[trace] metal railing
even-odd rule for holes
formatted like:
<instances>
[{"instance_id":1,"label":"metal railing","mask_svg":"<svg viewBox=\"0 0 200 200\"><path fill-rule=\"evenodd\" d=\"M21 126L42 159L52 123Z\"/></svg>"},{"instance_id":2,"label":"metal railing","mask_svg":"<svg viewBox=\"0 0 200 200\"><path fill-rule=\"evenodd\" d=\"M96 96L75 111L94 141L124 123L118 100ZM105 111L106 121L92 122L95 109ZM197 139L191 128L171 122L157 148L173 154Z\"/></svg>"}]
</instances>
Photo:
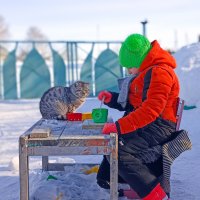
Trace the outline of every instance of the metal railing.
<instances>
[{"instance_id":1,"label":"metal railing","mask_svg":"<svg viewBox=\"0 0 200 200\"><path fill-rule=\"evenodd\" d=\"M43 92L50 87L61 85L62 86L68 86L77 80L89 81L91 84L91 96L95 96L100 89L106 89L105 86L115 90L117 87L114 80L126 74L120 67L118 63L118 51L122 41L0 41L0 99L38 98L40 98Z\"/></svg>"}]
</instances>

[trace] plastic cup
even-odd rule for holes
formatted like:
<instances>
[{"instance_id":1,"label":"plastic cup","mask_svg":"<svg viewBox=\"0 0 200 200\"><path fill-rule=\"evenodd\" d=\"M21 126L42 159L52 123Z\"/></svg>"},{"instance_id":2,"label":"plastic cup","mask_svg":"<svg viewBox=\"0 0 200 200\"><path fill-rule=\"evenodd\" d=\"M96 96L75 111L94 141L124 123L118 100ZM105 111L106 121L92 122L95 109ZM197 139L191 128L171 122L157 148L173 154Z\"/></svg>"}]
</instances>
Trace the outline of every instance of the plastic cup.
<instances>
[{"instance_id":1,"label":"plastic cup","mask_svg":"<svg viewBox=\"0 0 200 200\"><path fill-rule=\"evenodd\" d=\"M106 123L107 121L108 113L108 109L104 108L96 108L92 110L92 118L95 123Z\"/></svg>"}]
</instances>

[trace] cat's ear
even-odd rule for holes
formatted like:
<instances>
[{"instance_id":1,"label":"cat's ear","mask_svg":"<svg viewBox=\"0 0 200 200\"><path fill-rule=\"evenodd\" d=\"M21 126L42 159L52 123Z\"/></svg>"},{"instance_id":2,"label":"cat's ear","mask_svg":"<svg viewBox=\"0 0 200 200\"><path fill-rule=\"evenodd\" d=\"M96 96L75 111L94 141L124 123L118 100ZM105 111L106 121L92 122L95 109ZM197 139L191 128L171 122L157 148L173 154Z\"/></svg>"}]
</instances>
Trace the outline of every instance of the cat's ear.
<instances>
[{"instance_id":1,"label":"cat's ear","mask_svg":"<svg viewBox=\"0 0 200 200\"><path fill-rule=\"evenodd\" d=\"M76 81L75 84L76 87L80 87L81 86L81 82L80 81Z\"/></svg>"},{"instance_id":2,"label":"cat's ear","mask_svg":"<svg viewBox=\"0 0 200 200\"><path fill-rule=\"evenodd\" d=\"M80 86L80 83L81 82L77 81L73 83L69 86L73 86L78 87Z\"/></svg>"},{"instance_id":3,"label":"cat's ear","mask_svg":"<svg viewBox=\"0 0 200 200\"><path fill-rule=\"evenodd\" d=\"M84 82L84 86L85 85L89 87L90 83L86 82Z\"/></svg>"}]
</instances>

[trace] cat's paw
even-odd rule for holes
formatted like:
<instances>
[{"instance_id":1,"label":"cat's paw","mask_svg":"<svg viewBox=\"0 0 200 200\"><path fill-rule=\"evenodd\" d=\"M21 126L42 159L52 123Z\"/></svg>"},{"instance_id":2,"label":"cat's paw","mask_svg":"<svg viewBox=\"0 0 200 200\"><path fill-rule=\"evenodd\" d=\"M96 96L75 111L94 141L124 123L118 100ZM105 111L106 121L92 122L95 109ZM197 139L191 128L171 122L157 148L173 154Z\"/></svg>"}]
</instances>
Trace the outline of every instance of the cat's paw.
<instances>
[{"instance_id":1,"label":"cat's paw","mask_svg":"<svg viewBox=\"0 0 200 200\"><path fill-rule=\"evenodd\" d=\"M60 115L59 114L56 118L56 120L66 120L66 116Z\"/></svg>"}]
</instances>

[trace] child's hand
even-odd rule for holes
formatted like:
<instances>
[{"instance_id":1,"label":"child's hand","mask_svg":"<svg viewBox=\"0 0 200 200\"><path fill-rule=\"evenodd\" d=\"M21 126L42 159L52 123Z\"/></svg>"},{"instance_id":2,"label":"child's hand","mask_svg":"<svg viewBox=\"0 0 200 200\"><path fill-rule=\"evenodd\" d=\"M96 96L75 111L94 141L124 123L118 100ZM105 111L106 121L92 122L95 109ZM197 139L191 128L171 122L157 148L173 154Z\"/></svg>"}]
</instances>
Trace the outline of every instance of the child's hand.
<instances>
[{"instance_id":1,"label":"child's hand","mask_svg":"<svg viewBox=\"0 0 200 200\"><path fill-rule=\"evenodd\" d=\"M117 128L115 123L105 123L105 124L102 131L103 134L117 133Z\"/></svg>"},{"instance_id":2,"label":"child's hand","mask_svg":"<svg viewBox=\"0 0 200 200\"><path fill-rule=\"evenodd\" d=\"M112 95L110 92L106 91L102 91L98 94L98 98L100 101L104 98L102 97L106 98L104 100L105 103L109 103L111 101Z\"/></svg>"}]
</instances>

